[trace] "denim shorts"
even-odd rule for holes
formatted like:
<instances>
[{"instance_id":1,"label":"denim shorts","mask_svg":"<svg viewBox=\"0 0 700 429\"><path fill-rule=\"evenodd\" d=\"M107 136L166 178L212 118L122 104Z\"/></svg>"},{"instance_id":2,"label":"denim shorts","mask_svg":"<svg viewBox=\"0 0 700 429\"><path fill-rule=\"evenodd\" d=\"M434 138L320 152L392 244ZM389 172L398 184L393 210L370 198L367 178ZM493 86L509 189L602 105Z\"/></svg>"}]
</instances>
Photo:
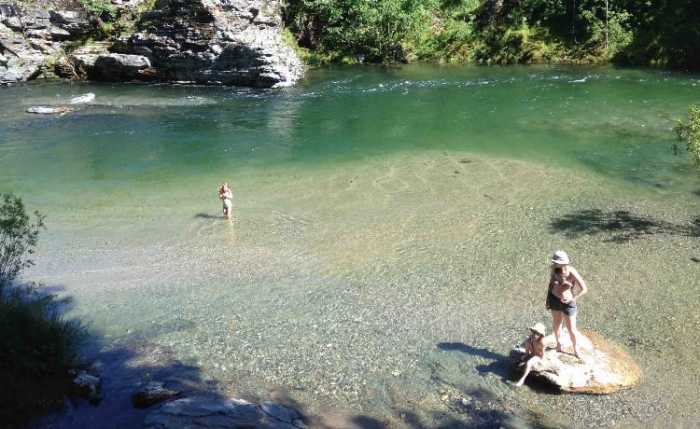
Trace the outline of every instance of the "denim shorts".
<instances>
[{"instance_id":1,"label":"denim shorts","mask_svg":"<svg viewBox=\"0 0 700 429\"><path fill-rule=\"evenodd\" d=\"M548 295L547 301L551 310L558 311L563 311L564 314L568 316L574 316L577 311L577 304L575 301L569 304L562 303L560 298L556 297L551 291Z\"/></svg>"}]
</instances>

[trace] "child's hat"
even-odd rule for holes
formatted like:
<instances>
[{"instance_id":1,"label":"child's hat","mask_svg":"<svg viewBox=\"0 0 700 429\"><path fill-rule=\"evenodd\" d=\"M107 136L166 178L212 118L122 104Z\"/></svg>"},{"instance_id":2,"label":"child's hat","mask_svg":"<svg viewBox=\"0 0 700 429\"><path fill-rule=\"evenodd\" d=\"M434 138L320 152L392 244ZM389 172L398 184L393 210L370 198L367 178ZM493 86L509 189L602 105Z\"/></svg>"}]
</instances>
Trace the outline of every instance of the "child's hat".
<instances>
[{"instance_id":1,"label":"child's hat","mask_svg":"<svg viewBox=\"0 0 700 429\"><path fill-rule=\"evenodd\" d=\"M541 322L537 322L535 325L529 328L532 331L542 335L542 336L546 336L546 331L544 326Z\"/></svg>"}]
</instances>

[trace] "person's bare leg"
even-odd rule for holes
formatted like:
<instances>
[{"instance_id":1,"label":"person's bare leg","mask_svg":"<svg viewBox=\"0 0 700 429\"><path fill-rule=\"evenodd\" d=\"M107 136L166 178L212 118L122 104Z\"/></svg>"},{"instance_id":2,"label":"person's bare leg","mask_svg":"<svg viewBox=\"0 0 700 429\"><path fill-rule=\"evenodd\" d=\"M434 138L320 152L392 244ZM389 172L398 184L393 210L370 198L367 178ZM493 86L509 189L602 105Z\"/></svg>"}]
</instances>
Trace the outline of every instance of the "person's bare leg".
<instances>
[{"instance_id":1,"label":"person's bare leg","mask_svg":"<svg viewBox=\"0 0 700 429\"><path fill-rule=\"evenodd\" d=\"M578 352L577 344L577 340L578 332L576 326L576 315L571 316L564 316L565 321L569 334L572 344L574 354L577 358L581 358Z\"/></svg>"},{"instance_id":2,"label":"person's bare leg","mask_svg":"<svg viewBox=\"0 0 700 429\"><path fill-rule=\"evenodd\" d=\"M522 376L515 385L516 387L520 387L523 385L525 380L527 376L530 372L532 368L532 366L540 360L541 359L537 356L533 356L526 362L526 367Z\"/></svg>"},{"instance_id":3,"label":"person's bare leg","mask_svg":"<svg viewBox=\"0 0 700 429\"><path fill-rule=\"evenodd\" d=\"M557 352L561 352L562 348L560 339L561 335L561 328L563 316L563 312L561 311L551 310L552 315L553 319L553 331L555 336L556 342L556 348Z\"/></svg>"}]
</instances>

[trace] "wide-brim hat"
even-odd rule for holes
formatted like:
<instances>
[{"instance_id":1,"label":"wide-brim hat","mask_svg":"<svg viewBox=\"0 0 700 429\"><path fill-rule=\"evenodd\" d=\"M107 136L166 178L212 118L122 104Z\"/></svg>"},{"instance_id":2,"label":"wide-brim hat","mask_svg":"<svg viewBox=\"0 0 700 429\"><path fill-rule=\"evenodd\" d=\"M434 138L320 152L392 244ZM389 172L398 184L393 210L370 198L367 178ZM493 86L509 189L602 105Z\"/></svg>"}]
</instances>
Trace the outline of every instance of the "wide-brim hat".
<instances>
[{"instance_id":1,"label":"wide-brim hat","mask_svg":"<svg viewBox=\"0 0 700 429\"><path fill-rule=\"evenodd\" d=\"M546 332L545 327L540 321L533 326L529 328L531 331L542 335L542 336L546 336Z\"/></svg>"},{"instance_id":2,"label":"wide-brim hat","mask_svg":"<svg viewBox=\"0 0 700 429\"><path fill-rule=\"evenodd\" d=\"M552 257L552 262L556 264L568 265L570 262L569 258L566 252L560 250L555 252Z\"/></svg>"}]
</instances>

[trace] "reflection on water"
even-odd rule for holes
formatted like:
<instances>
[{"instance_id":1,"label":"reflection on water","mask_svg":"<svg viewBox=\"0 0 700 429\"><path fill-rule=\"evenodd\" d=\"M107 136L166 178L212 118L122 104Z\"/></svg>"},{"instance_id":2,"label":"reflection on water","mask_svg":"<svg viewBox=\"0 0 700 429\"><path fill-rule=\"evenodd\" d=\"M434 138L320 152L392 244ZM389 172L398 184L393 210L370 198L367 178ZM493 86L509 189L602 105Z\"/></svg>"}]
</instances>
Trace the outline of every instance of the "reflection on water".
<instances>
[{"instance_id":1,"label":"reflection on water","mask_svg":"<svg viewBox=\"0 0 700 429\"><path fill-rule=\"evenodd\" d=\"M693 96L696 77L638 70L539 68L446 68L414 66L395 68L324 70L311 74L305 86L285 91L236 91L232 89L121 85L31 85L3 90L0 107L1 190L13 190L49 217L31 277L76 298L70 315L87 320L107 344L157 344L224 393L256 398L270 398L281 392L342 428L341 420L376 422L395 427L492 427L515 418L546 427L629 427L698 420L695 368L699 297L687 292L697 286L698 198L694 173L670 149L672 119L683 115ZM544 304L549 254L566 248L591 290L581 301L580 325L624 346L642 367L645 376L637 389L606 397L558 395L537 388L509 389L507 353L534 321L550 322ZM64 117L36 117L23 113L25 106L52 103L92 91L96 101ZM216 189L223 180L233 184L234 222L223 221Z\"/></svg>"}]
</instances>

